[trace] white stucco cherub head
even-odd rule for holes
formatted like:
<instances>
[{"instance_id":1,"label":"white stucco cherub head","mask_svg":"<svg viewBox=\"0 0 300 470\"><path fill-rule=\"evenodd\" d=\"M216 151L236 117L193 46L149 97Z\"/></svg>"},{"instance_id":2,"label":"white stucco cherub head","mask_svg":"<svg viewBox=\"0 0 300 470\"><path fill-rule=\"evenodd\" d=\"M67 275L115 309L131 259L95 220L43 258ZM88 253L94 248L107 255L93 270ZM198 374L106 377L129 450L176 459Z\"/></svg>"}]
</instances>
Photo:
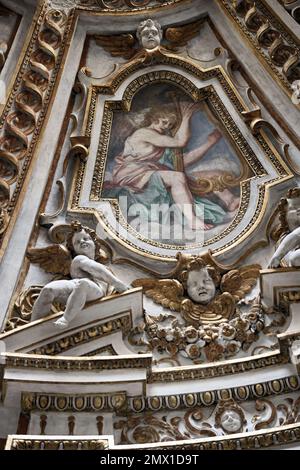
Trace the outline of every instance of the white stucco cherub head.
<instances>
[{"instance_id":1,"label":"white stucco cherub head","mask_svg":"<svg viewBox=\"0 0 300 470\"><path fill-rule=\"evenodd\" d=\"M198 270L193 270L188 273L187 282L187 292L189 296L194 302L202 304L207 304L212 301L216 294L216 286L214 281L210 274L209 270L205 267Z\"/></svg>"},{"instance_id":2,"label":"white stucco cherub head","mask_svg":"<svg viewBox=\"0 0 300 470\"><path fill-rule=\"evenodd\" d=\"M76 255L84 255L91 259L95 259L95 244L91 236L84 230L80 230L80 231L75 232L72 238L72 244Z\"/></svg>"},{"instance_id":3,"label":"white stucco cherub head","mask_svg":"<svg viewBox=\"0 0 300 470\"><path fill-rule=\"evenodd\" d=\"M136 35L142 47L146 49L150 50L154 49L159 46L162 38L162 29L160 25L157 21L150 19L141 22L138 27Z\"/></svg>"},{"instance_id":4,"label":"white stucco cherub head","mask_svg":"<svg viewBox=\"0 0 300 470\"><path fill-rule=\"evenodd\" d=\"M220 418L220 423L223 430L228 433L234 433L238 432L241 428L242 424L242 421L240 415L234 410L232 410L228 409L223 412Z\"/></svg>"},{"instance_id":5,"label":"white stucco cherub head","mask_svg":"<svg viewBox=\"0 0 300 470\"><path fill-rule=\"evenodd\" d=\"M220 400L217 406L215 416L215 423L216 427L221 427L223 431L227 434L237 433L242 431L243 427L246 422L245 415L243 409L232 399Z\"/></svg>"}]
</instances>

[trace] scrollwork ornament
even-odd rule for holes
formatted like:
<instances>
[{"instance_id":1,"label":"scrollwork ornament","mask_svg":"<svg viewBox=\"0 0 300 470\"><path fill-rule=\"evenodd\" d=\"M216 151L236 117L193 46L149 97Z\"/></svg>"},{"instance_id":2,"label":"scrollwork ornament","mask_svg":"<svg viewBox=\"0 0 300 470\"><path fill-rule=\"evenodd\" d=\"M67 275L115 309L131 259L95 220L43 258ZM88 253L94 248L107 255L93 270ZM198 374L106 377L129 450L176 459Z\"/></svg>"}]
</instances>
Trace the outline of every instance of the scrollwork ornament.
<instances>
[{"instance_id":1,"label":"scrollwork ornament","mask_svg":"<svg viewBox=\"0 0 300 470\"><path fill-rule=\"evenodd\" d=\"M80 8L96 10L113 11L127 11L144 10L142 9L148 10L148 9L166 5L179 3L182 0L73 0L73 3ZM58 2L61 0L56 0L54 1Z\"/></svg>"}]
</instances>

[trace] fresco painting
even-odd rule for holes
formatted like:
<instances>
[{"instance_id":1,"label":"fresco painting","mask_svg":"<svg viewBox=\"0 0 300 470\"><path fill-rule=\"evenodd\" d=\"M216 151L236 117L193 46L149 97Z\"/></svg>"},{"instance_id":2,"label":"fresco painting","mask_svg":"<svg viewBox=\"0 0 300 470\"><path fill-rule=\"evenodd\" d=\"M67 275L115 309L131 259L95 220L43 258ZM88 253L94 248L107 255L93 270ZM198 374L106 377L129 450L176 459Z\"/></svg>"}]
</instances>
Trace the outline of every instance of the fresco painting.
<instances>
[{"instance_id":1,"label":"fresco painting","mask_svg":"<svg viewBox=\"0 0 300 470\"><path fill-rule=\"evenodd\" d=\"M129 224L148 239L158 239L161 243L190 244L194 233L203 232L203 239L207 240L220 234L231 222L237 213L240 202L240 182L249 176L250 171L246 171L241 159L222 126L212 112L207 101L194 102L187 94L175 85L164 83L151 85L139 91L134 98L129 112L114 111L111 133L106 163L103 187L101 197L118 200L123 214ZM167 227L172 229L166 236L161 230Z\"/></svg>"}]
</instances>

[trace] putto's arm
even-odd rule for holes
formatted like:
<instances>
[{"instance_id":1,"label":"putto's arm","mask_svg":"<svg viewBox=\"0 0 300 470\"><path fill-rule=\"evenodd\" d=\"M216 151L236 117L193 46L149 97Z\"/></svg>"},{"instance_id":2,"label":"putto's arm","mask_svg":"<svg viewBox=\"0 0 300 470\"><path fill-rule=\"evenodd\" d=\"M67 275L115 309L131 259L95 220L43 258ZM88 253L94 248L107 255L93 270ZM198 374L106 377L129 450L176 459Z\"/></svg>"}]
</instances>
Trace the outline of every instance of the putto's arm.
<instances>
[{"instance_id":1,"label":"putto's arm","mask_svg":"<svg viewBox=\"0 0 300 470\"><path fill-rule=\"evenodd\" d=\"M90 259L85 256L77 256L78 265L81 269L83 271L91 275L96 279L101 280L110 284L116 288L119 292L123 292L129 289L130 287L124 283L110 272L105 266L95 261Z\"/></svg>"}]
</instances>

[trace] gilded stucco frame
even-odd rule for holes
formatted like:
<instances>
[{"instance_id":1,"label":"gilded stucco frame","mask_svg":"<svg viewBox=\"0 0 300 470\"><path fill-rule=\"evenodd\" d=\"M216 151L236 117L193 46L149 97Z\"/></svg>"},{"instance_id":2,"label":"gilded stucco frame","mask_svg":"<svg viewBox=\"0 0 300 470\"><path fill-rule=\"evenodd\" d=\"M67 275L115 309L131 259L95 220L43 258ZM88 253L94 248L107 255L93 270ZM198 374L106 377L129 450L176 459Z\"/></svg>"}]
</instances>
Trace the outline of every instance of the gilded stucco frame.
<instances>
[{"instance_id":1,"label":"gilded stucco frame","mask_svg":"<svg viewBox=\"0 0 300 470\"><path fill-rule=\"evenodd\" d=\"M98 147L91 187L90 198L91 202L101 201L101 187L104 173L113 114L114 110L122 109L126 112L130 110L132 99L137 91L151 83L168 82L183 88L195 101L209 98L216 113L221 116L220 123L226 132L235 148L239 147L239 152L246 164L250 167L256 178L267 174L255 153L247 143L238 126L226 108L225 104L215 90L213 84L199 89L192 82L193 77L205 81L215 78L234 107L240 115L250 110L247 106L225 70L219 65L204 70L192 60L183 58L175 54L165 53L155 60L155 65L165 65L174 69L154 70L147 71L145 64L139 59L134 59L121 67L119 71L112 76L107 84L101 86L91 83L84 118L84 136L90 139L95 121L95 114L99 95L114 95L123 82L140 70L141 75L130 82L125 89L122 99L118 101L106 100L102 117L100 141ZM197 245L184 246L163 244L155 241L146 239L132 228L124 219L115 200L110 200L111 206L116 218L125 229L138 240L145 242L150 247L140 249L132 242L115 233L104 215L101 211L91 207L84 207L80 205L81 192L86 170L86 162L81 161L76 163L75 176L69 202L69 214L73 216L83 212L89 213L101 223L106 231L129 249L141 254L154 258L170 260L171 256L162 254L158 256L151 250L151 246L176 251L180 250L197 249ZM253 138L258 143L264 154L267 161L271 163L277 174L274 178L259 187L255 214L244 229L234 239L213 251L220 252L238 244L259 224L266 209L268 197L268 189L273 185L294 177L262 129ZM241 207L237 215L223 233L205 242L204 247L217 242L229 234L242 220L247 209L250 198L250 178L241 185ZM182 72L186 72L190 75L189 79L183 76Z\"/></svg>"}]
</instances>

